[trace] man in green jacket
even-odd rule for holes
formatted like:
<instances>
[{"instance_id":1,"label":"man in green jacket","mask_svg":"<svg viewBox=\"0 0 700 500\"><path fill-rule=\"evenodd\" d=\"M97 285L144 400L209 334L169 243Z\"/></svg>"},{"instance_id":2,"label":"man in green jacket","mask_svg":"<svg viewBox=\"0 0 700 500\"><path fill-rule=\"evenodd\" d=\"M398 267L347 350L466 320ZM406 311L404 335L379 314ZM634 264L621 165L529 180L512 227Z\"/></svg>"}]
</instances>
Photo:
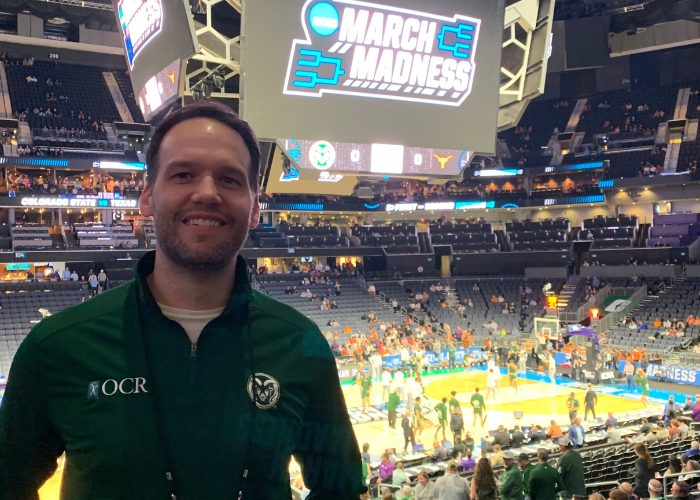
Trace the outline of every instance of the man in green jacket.
<instances>
[{"instance_id":1,"label":"man in green jacket","mask_svg":"<svg viewBox=\"0 0 700 500\"><path fill-rule=\"evenodd\" d=\"M397 409L400 404L400 397L398 393L400 389L396 388L389 396L387 404L388 416L388 424L390 428L395 428L396 424L397 414Z\"/></svg>"},{"instance_id":2,"label":"man in green jacket","mask_svg":"<svg viewBox=\"0 0 700 500\"><path fill-rule=\"evenodd\" d=\"M559 495L566 500L574 495L586 495L583 461L581 456L577 451L573 449L573 442L566 436L562 436L559 440L559 448L563 455L559 458L558 465L559 472L564 482L564 487Z\"/></svg>"},{"instance_id":3,"label":"man in green jacket","mask_svg":"<svg viewBox=\"0 0 700 500\"><path fill-rule=\"evenodd\" d=\"M523 486L524 500L530 500L530 494L529 485L531 472L534 470L535 466L530 463L528 453L521 453L518 457L518 466L520 469L523 479Z\"/></svg>"},{"instance_id":4,"label":"man in green jacket","mask_svg":"<svg viewBox=\"0 0 700 500\"><path fill-rule=\"evenodd\" d=\"M135 280L47 318L35 327L16 353L0 412L0 500L38 499L37 490L56 470L59 455L66 453L61 490L62 500L166 500L282 499L292 497L288 469L292 456L300 466L309 499L357 499L362 485L360 454L344 401L333 356L317 325L292 308L250 288L245 260L238 255L250 229L259 222L258 188L260 149L252 129L229 108L211 101L178 109L163 120L156 130L148 149L148 183L140 198L141 214L154 217L158 248L138 261Z\"/></svg>"},{"instance_id":5,"label":"man in green jacket","mask_svg":"<svg viewBox=\"0 0 700 500\"><path fill-rule=\"evenodd\" d=\"M563 489L564 484L559 472L555 469L548 465L549 453L546 449L539 448L537 454L539 464L530 472L529 482L530 500L557 500L557 492Z\"/></svg>"},{"instance_id":6,"label":"man in green jacket","mask_svg":"<svg viewBox=\"0 0 700 500\"><path fill-rule=\"evenodd\" d=\"M505 471L500 475L498 482L498 487L501 500L522 500L523 496L523 478L520 471L515 463L515 454L511 451L507 450L503 452L503 458L505 467Z\"/></svg>"}]
</instances>

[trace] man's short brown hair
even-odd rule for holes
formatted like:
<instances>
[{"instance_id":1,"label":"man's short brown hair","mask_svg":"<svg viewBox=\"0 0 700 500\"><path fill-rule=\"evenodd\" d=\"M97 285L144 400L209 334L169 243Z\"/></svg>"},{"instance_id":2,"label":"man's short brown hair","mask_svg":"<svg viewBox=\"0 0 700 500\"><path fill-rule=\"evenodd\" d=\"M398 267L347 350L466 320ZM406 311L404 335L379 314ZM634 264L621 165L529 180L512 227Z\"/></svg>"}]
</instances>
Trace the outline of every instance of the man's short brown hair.
<instances>
[{"instance_id":1,"label":"man's short brown hair","mask_svg":"<svg viewBox=\"0 0 700 500\"><path fill-rule=\"evenodd\" d=\"M184 107L170 113L163 120L156 128L152 137L146 153L147 159L147 182L152 185L155 181L159 167L159 157L161 144L166 134L177 125L185 121L198 118L208 118L219 122L239 134L245 143L251 158L249 169L249 183L251 190L254 194L258 194L259 186L261 152L259 143L254 132L248 123L240 118L234 110L223 104L212 101L205 101Z\"/></svg>"}]
</instances>

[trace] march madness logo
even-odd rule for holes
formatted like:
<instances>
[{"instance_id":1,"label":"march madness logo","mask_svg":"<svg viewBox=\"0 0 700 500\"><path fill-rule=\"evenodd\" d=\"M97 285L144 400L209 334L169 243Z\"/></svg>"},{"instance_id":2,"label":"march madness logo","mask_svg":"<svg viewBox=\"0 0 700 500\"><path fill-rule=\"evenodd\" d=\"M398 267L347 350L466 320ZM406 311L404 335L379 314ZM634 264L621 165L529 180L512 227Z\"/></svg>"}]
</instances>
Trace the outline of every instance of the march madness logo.
<instances>
[{"instance_id":1,"label":"march madness logo","mask_svg":"<svg viewBox=\"0 0 700 500\"><path fill-rule=\"evenodd\" d=\"M294 40L287 71L284 94L319 98L325 93L330 93L455 106L460 106L470 94L476 68L474 59L481 20L455 14L453 18L354 0L309 0L304 5L301 15L306 40Z\"/></svg>"}]
</instances>

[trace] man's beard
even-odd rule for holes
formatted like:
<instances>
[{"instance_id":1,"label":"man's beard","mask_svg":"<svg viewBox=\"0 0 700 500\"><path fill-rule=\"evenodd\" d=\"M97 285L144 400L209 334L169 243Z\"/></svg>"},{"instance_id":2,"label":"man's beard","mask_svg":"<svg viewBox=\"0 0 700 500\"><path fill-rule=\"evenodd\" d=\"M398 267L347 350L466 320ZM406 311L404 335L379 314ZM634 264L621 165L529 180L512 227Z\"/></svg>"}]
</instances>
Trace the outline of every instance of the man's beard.
<instances>
[{"instance_id":1,"label":"man's beard","mask_svg":"<svg viewBox=\"0 0 700 500\"><path fill-rule=\"evenodd\" d=\"M179 212L173 213L159 213L154 209L154 218L157 246L168 258L178 266L189 271L209 273L221 271L230 265L242 247L247 236L247 227L243 225L241 221L225 216L226 224L222 229L230 231L230 237L217 245L212 245L208 249L196 250L189 247L178 235L178 228L181 223L182 217Z\"/></svg>"}]
</instances>

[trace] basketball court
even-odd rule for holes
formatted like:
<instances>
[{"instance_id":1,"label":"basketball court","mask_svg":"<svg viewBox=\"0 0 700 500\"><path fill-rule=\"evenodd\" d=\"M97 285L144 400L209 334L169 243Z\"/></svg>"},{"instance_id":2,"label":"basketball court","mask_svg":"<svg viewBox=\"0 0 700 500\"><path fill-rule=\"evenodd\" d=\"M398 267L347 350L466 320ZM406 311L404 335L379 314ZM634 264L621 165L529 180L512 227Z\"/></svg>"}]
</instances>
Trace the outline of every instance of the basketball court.
<instances>
[{"instance_id":1,"label":"basketball court","mask_svg":"<svg viewBox=\"0 0 700 500\"><path fill-rule=\"evenodd\" d=\"M426 375L422 377L425 391L423 406L431 410L424 416L436 425L437 417L432 408L444 397L450 398L451 391L455 391L463 409L465 430L471 432L476 442L475 452L480 452L480 439L502 424L509 428L518 423L523 426L540 425L546 428L553 418L561 425L568 425L568 413L566 402L571 392L575 392L582 408L579 414L583 416L586 385L559 379L552 385L548 376L532 373L518 376L518 392L509 386L506 371L502 369L503 378L498 400L494 402L492 398L486 399L486 412L488 416L485 430L478 425L476 429L472 426L473 418L469 401L477 386L486 397L486 371L482 368L474 368L468 372L464 371L438 375ZM372 414L376 420L354 424L358 444L370 443L370 455L376 455L389 448L403 449L404 442L401 420L404 410L402 405L397 411L397 422L396 429L389 428L383 407L381 382L375 382L371 394ZM597 415L607 418L607 412L611 411L618 415L644 409L644 404L639 401L641 395L638 387L636 395L626 392L624 387L606 385L594 387L598 395ZM347 405L352 415L360 415L361 400L359 386L344 385L343 390ZM59 470L40 490L40 500L59 500L61 470ZM652 390L650 400L661 411L669 393L665 391ZM430 449L437 427L433 425L424 429L419 441ZM514 411L523 411L523 419L519 422L514 419ZM293 461L290 470L299 470ZM448 426L446 434L448 439L452 439ZM678 394L675 399L680 402L683 395Z\"/></svg>"}]
</instances>

